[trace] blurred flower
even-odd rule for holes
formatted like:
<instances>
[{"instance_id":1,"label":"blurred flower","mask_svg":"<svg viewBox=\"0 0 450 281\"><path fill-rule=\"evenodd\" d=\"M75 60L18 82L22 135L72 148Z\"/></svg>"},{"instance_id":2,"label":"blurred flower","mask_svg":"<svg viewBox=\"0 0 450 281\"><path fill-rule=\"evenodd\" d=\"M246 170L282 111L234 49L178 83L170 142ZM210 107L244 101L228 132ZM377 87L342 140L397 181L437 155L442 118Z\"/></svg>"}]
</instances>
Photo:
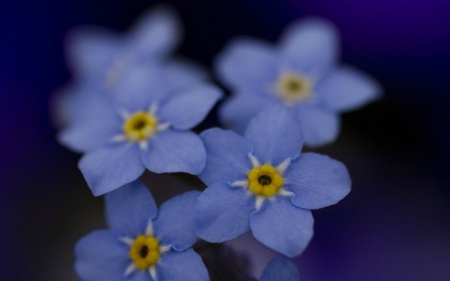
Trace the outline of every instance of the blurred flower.
<instances>
[{"instance_id":1,"label":"blurred flower","mask_svg":"<svg viewBox=\"0 0 450 281\"><path fill-rule=\"evenodd\" d=\"M337 66L338 54L338 35L333 25L323 20L311 18L291 25L281 39L279 46L275 47L268 43L254 39L246 38L236 39L229 44L217 58L215 65L216 72L222 82L226 84L234 93L233 97L224 104L219 113L223 124L239 133L243 132L251 118L266 108L278 104L294 108L300 117L303 128L305 144L312 146L322 145L334 141L338 134L340 125L339 113L359 108L378 97L381 91L380 86L371 78L353 68L342 66Z\"/></svg>"},{"instance_id":2,"label":"blurred flower","mask_svg":"<svg viewBox=\"0 0 450 281\"><path fill-rule=\"evenodd\" d=\"M198 176L209 186L199 198L196 210L196 224L198 236L207 241L216 243L233 239L251 229L254 237L260 242L269 248L290 257L298 255L305 249L313 234L313 218L309 209L316 209L334 204L347 195L350 190L350 179L344 164L325 156L313 153L300 154L303 141L299 118L294 110L278 106L262 112L251 121L245 133L245 138L234 133L216 128L205 131L200 136L205 145L207 155L205 169Z\"/></svg>"},{"instance_id":3,"label":"blurred flower","mask_svg":"<svg viewBox=\"0 0 450 281\"><path fill-rule=\"evenodd\" d=\"M158 212L153 198L141 181L135 181L105 196L106 208L106 217L110 228L93 231L79 240L75 247L75 270L81 278L94 281L128 280L133 281L164 281L189 280L196 281L209 280L207 271L199 255L190 249L197 239L194 223L194 208L200 192L196 191L190 191L169 200L163 204Z\"/></svg>"},{"instance_id":4,"label":"blurred flower","mask_svg":"<svg viewBox=\"0 0 450 281\"><path fill-rule=\"evenodd\" d=\"M66 44L67 62L75 77L77 79L107 88L111 88L117 79L129 65L134 62L147 60L162 59L170 55L181 39L181 25L176 15L168 7L160 7L147 12L136 22L134 27L125 34L121 35L99 27L80 27L69 33Z\"/></svg>"},{"instance_id":5,"label":"blurred flower","mask_svg":"<svg viewBox=\"0 0 450 281\"><path fill-rule=\"evenodd\" d=\"M86 153L78 164L90 188L96 196L104 194L136 179L143 173L146 168L155 173L172 172L184 172L198 175L203 169L206 157L204 147L199 137L188 130L202 121L210 110L222 95L217 87L205 84L173 92L167 92L167 76L162 73L159 65L144 64L128 70L111 93L109 99L104 95L92 95L90 100L97 99L89 108L80 102L78 110L84 114L77 114L70 126L61 132L59 138L62 143L75 150Z\"/></svg>"},{"instance_id":6,"label":"blurred flower","mask_svg":"<svg viewBox=\"0 0 450 281\"><path fill-rule=\"evenodd\" d=\"M258 281L275 281L273 280L282 281L299 281L299 274L297 269L295 265L285 259L277 257L271 260L267 265Z\"/></svg>"},{"instance_id":7,"label":"blurred flower","mask_svg":"<svg viewBox=\"0 0 450 281\"><path fill-rule=\"evenodd\" d=\"M74 77L72 81L56 93L53 98L53 113L55 124L60 127L70 124L77 114L83 114L83 107L96 106L98 97L93 95L108 95L110 91L114 90L121 78L126 75L137 64L148 64L161 63L161 71L165 73L167 90L175 90L197 84L208 77L207 72L192 62L184 59L168 60L181 39L181 25L177 17L172 10L166 7L160 7L145 13L126 34L120 35L98 27L79 27L70 32L66 41L66 51L67 63Z\"/></svg>"}]
</instances>

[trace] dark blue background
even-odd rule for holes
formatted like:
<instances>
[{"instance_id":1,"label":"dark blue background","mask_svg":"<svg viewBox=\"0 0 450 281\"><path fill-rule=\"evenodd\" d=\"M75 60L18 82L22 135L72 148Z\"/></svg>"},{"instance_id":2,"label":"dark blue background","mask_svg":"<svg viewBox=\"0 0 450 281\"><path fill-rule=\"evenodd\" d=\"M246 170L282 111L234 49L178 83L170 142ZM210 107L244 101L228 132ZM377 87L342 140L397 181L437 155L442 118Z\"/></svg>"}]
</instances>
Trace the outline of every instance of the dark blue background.
<instances>
[{"instance_id":1,"label":"dark blue background","mask_svg":"<svg viewBox=\"0 0 450 281\"><path fill-rule=\"evenodd\" d=\"M338 205L314 212L316 234L310 246L303 255L296 259L303 280L450 280L450 169L449 165L450 151L449 117L450 95L450 2L443 0L307 0L303 1L289 0L176 0L167 2L178 11L185 26L185 39L179 52L210 67L211 61L227 40L237 35L250 35L275 41L285 25L295 19L307 15L325 16L336 24L342 33L343 61L363 69L378 79L385 88L385 98L359 111L344 115L342 133L337 143L319 150L346 163L353 178L353 192ZM76 165L79 156L59 146L55 139L56 130L51 125L49 103L50 94L69 79L62 52L64 35L71 27L81 24L94 24L124 31L143 10L162 1L116 0L30 0L22 1L0 0L0 237L0 280L64 280L63 273L71 275L72 247L78 237L88 229L98 227L93 218L101 217L102 200L91 195Z\"/></svg>"}]
</instances>

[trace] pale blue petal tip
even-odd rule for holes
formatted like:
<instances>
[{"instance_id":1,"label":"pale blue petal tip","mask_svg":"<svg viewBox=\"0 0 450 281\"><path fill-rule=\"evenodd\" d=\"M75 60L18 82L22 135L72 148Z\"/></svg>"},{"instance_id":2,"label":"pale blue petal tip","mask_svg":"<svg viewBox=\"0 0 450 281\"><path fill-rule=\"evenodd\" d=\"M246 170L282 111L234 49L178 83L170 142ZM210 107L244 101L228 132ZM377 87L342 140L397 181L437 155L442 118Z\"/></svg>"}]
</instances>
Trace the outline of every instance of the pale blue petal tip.
<instances>
[{"instance_id":1,"label":"pale blue petal tip","mask_svg":"<svg viewBox=\"0 0 450 281\"><path fill-rule=\"evenodd\" d=\"M299 274L298 270L294 264L283 258L278 257L272 259L266 266L259 280L260 281L300 281Z\"/></svg>"},{"instance_id":2,"label":"pale blue petal tip","mask_svg":"<svg viewBox=\"0 0 450 281\"><path fill-rule=\"evenodd\" d=\"M144 171L145 167L141 159L141 153L138 145L134 143L124 142L116 144L106 145L92 151L87 152L80 160L78 165L94 195L99 196L116 189L137 179Z\"/></svg>"}]
</instances>

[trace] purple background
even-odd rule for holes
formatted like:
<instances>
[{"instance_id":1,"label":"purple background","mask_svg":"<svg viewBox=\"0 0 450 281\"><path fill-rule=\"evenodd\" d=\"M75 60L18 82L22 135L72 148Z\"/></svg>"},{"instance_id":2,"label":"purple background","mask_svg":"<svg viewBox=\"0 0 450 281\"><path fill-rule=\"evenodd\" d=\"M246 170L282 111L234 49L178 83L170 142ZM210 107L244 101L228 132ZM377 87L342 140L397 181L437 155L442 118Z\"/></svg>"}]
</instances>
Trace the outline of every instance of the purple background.
<instances>
[{"instance_id":1,"label":"purple background","mask_svg":"<svg viewBox=\"0 0 450 281\"><path fill-rule=\"evenodd\" d=\"M342 161L348 166L353 180L353 190L347 198L335 206L316 211L315 237L303 255L295 259L303 281L324 280L400 280L450 280L450 193L449 176L450 138L449 130L450 82L450 2L443 0L305 0L218 0L166 1L179 12L186 29L186 37L180 49L181 54L199 61L209 67L214 56L229 39L237 35L249 35L275 41L285 25L297 18L308 15L323 16L335 23L342 33L342 60L363 69L378 79L385 88L386 98L359 111L343 115L342 134L337 142L319 151ZM49 100L51 93L69 79L62 52L63 35L74 25L89 23L124 31L143 10L160 1L74 0L29 0L23 1L1 0L0 6L0 119L2 123L0 141L0 280L71 280L72 247L78 237L90 229L100 227L97 221L102 222L102 200L92 196L76 166L79 156L59 146L55 140L56 131L50 123Z\"/></svg>"}]
</instances>

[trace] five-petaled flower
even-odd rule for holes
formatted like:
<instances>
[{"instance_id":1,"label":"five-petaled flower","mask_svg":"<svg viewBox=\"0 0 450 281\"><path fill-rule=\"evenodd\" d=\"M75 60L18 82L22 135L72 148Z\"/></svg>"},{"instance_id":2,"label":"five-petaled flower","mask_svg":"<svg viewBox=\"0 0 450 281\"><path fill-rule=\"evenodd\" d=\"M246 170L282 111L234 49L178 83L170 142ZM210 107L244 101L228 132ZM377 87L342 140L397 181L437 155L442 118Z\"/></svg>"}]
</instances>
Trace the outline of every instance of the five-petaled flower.
<instances>
[{"instance_id":1,"label":"five-petaled flower","mask_svg":"<svg viewBox=\"0 0 450 281\"><path fill-rule=\"evenodd\" d=\"M266 266L258 281L299 281L299 273L295 265L283 258L278 257L272 259Z\"/></svg>"},{"instance_id":2,"label":"five-petaled flower","mask_svg":"<svg viewBox=\"0 0 450 281\"><path fill-rule=\"evenodd\" d=\"M289 27L282 38L279 46L275 47L262 41L248 38L243 38L232 41L217 58L215 65L216 72L220 79L234 92L234 96L223 105L219 113L223 124L239 133L243 133L250 119L263 110L274 105L281 105L294 108L299 115L303 128L305 144L312 146L322 145L334 141L339 132L340 124L339 113L358 108L378 97L381 91L380 87L377 82L354 68L337 66L338 52L338 36L334 26L324 20L316 19L306 19Z\"/></svg>"},{"instance_id":3,"label":"five-petaled flower","mask_svg":"<svg viewBox=\"0 0 450 281\"><path fill-rule=\"evenodd\" d=\"M75 270L82 279L94 281L203 281L209 280L208 273L199 255L190 249L197 239L194 222L194 208L200 192L196 191L191 191L170 199L162 205L158 211L153 198L142 182L136 181L105 195L106 209L106 217L110 228L93 231L79 240L75 247Z\"/></svg>"},{"instance_id":4,"label":"five-petaled flower","mask_svg":"<svg viewBox=\"0 0 450 281\"><path fill-rule=\"evenodd\" d=\"M343 164L326 156L313 153L300 153L303 141L299 118L293 109L282 107L273 107L257 115L250 123L245 133L245 138L232 132L214 128L203 132L200 136L205 145L207 155L205 169L198 176L209 186L199 198L196 210L196 226L199 237L210 242L221 242L233 239L251 229L254 236L259 242L272 249L290 257L298 255L305 249L313 234L313 218L310 210L325 207L336 203L349 193L351 183L347 170Z\"/></svg>"},{"instance_id":5,"label":"five-petaled flower","mask_svg":"<svg viewBox=\"0 0 450 281\"><path fill-rule=\"evenodd\" d=\"M174 172L184 172L198 175L203 169L206 156L204 147L199 137L188 130L202 121L210 110L222 95L221 91L217 87L206 84L186 88L181 91L167 91L166 73L161 72L160 65L144 64L135 66L122 77L114 91L109 92L109 96L103 95L97 96L98 101L94 106L79 109L84 112L76 116L71 125L61 132L59 139L65 145L85 153L78 164L89 186L96 196L109 192L136 179L144 172L145 168L155 173Z\"/></svg>"}]
</instances>

